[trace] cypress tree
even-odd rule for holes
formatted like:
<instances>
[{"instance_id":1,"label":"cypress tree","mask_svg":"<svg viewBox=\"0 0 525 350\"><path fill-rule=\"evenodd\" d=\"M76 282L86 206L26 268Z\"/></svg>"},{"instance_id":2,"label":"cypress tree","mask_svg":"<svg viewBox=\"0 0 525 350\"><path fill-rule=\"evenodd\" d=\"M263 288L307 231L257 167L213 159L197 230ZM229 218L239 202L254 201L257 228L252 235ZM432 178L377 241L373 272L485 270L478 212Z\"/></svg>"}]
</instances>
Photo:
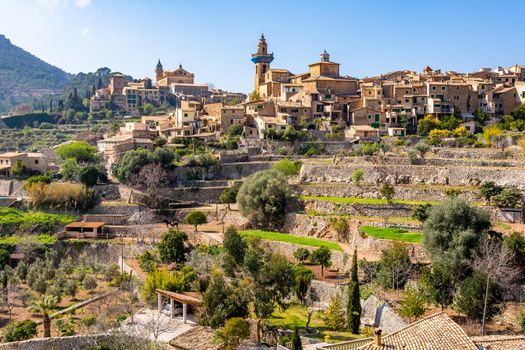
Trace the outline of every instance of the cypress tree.
<instances>
[{"instance_id":1,"label":"cypress tree","mask_svg":"<svg viewBox=\"0 0 525 350\"><path fill-rule=\"evenodd\" d=\"M347 325L349 330L354 334L359 334L360 321L362 310L360 302L360 293L358 277L357 258L357 252L355 249L352 261L352 267L348 290L347 319Z\"/></svg>"},{"instance_id":2,"label":"cypress tree","mask_svg":"<svg viewBox=\"0 0 525 350\"><path fill-rule=\"evenodd\" d=\"M300 336L297 325L295 325L291 341L292 341L292 345L291 350L302 350L302 345Z\"/></svg>"}]
</instances>

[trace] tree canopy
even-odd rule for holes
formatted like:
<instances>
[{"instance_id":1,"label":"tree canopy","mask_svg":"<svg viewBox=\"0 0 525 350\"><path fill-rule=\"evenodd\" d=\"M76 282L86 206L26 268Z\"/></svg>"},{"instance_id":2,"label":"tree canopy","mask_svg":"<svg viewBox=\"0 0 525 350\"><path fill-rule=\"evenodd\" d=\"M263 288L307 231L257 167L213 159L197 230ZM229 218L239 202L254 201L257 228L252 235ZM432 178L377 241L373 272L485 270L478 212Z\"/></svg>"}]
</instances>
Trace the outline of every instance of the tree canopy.
<instances>
[{"instance_id":1,"label":"tree canopy","mask_svg":"<svg viewBox=\"0 0 525 350\"><path fill-rule=\"evenodd\" d=\"M252 224L256 227L277 227L283 224L289 192L286 177L279 171L272 169L258 172L248 177L244 182L237 195L237 203L242 214L249 219Z\"/></svg>"}]
</instances>

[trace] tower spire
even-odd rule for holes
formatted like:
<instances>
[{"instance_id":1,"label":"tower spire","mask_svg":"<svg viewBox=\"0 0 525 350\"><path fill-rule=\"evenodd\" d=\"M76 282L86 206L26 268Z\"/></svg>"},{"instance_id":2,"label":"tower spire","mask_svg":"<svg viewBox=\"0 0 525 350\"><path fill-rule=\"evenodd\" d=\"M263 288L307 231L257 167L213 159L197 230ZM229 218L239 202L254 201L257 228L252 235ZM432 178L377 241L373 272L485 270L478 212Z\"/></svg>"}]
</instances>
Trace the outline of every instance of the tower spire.
<instances>
[{"instance_id":1,"label":"tower spire","mask_svg":"<svg viewBox=\"0 0 525 350\"><path fill-rule=\"evenodd\" d=\"M256 70L255 73L255 91L259 91L259 86L265 81L264 75L270 69L270 64L274 58L273 53L268 54L268 47L263 33L262 32L257 48L257 52L252 55L252 61L255 65Z\"/></svg>"}]
</instances>

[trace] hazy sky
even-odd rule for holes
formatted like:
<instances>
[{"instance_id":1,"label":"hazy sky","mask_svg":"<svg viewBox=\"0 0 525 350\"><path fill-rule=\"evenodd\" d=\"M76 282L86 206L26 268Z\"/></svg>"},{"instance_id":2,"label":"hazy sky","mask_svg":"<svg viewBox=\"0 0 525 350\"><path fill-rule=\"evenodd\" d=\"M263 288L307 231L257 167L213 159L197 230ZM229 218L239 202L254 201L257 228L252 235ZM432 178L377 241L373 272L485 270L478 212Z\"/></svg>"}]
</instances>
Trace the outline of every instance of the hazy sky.
<instances>
[{"instance_id":1,"label":"hazy sky","mask_svg":"<svg viewBox=\"0 0 525 350\"><path fill-rule=\"evenodd\" d=\"M390 0L346 1L314 0L221 1L203 0L0 0L0 34L4 34L16 45L69 72L92 71L103 66L138 77L153 76L157 59L161 59L165 69L174 69L180 64L195 74L197 83L212 83L227 90L248 92L253 89L253 66L250 55L255 52L261 31L266 35L270 51L274 52L273 68L286 68L295 73L306 72L308 64L317 61L323 48L330 52L332 61L341 63L341 74L359 77L370 76L399 69L421 70L425 65L446 70L470 71L485 67L507 66L525 63L525 42L522 16L525 12L525 0Z\"/></svg>"}]
</instances>

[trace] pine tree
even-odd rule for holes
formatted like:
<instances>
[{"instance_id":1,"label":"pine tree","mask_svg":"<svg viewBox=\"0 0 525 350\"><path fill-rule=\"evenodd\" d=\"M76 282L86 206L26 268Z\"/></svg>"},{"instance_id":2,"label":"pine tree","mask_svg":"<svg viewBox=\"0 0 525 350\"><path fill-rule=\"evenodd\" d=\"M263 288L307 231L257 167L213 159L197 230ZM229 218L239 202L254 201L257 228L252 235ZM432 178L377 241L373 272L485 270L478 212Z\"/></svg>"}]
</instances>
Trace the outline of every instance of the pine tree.
<instances>
[{"instance_id":1,"label":"pine tree","mask_svg":"<svg viewBox=\"0 0 525 350\"><path fill-rule=\"evenodd\" d=\"M360 293L358 276L357 261L357 251L355 250L353 255L351 275L348 290L347 319L347 324L348 328L351 332L355 334L359 334L360 321L362 310L360 302Z\"/></svg>"},{"instance_id":2,"label":"pine tree","mask_svg":"<svg viewBox=\"0 0 525 350\"><path fill-rule=\"evenodd\" d=\"M295 325L291 341L292 341L292 345L291 350L303 350L300 336L297 325Z\"/></svg>"},{"instance_id":3,"label":"pine tree","mask_svg":"<svg viewBox=\"0 0 525 350\"><path fill-rule=\"evenodd\" d=\"M100 77L97 82L97 89L101 89L105 86L103 86L103 83Z\"/></svg>"}]
</instances>

